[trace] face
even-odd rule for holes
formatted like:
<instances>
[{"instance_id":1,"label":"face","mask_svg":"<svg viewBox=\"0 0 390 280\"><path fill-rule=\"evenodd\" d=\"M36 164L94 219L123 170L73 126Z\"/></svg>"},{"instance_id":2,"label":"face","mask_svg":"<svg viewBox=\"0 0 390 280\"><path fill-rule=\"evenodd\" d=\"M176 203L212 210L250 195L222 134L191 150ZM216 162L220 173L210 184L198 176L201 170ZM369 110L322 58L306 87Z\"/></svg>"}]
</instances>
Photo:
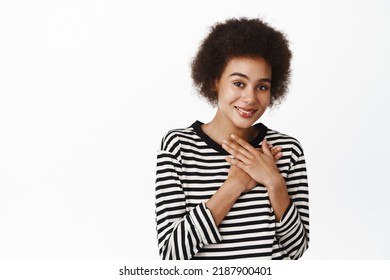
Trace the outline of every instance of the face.
<instances>
[{"instance_id":1,"label":"face","mask_svg":"<svg viewBox=\"0 0 390 280\"><path fill-rule=\"evenodd\" d=\"M230 125L239 129L245 129L250 127L262 116L266 109L270 99L272 70L269 63L264 59L260 57L253 58L249 57L237 57L229 60L229 61L222 74L220 79L215 84L216 90L218 94L218 101L217 118L226 125Z\"/></svg>"}]
</instances>

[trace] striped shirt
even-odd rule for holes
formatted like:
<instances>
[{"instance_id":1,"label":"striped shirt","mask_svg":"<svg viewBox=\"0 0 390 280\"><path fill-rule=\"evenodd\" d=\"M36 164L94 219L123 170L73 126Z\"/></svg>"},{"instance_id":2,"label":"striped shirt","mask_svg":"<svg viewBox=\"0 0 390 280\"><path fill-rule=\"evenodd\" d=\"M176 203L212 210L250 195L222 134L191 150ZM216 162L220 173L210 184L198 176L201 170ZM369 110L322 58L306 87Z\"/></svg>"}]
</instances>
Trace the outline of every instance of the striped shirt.
<instances>
[{"instance_id":1,"label":"striped shirt","mask_svg":"<svg viewBox=\"0 0 390 280\"><path fill-rule=\"evenodd\" d=\"M261 123L255 124L260 133L249 143L255 147L260 147L264 136L271 145L282 147L283 155L277 162L277 166L286 183L291 202L279 222L276 219L269 198L267 190L263 185L259 184L250 191L241 195L217 228L210 211L206 208L205 203L226 180L230 166L225 157L228 153L201 130L201 122L197 121L188 128L171 130L163 137L157 157L156 186L156 223L159 252L162 259L299 259L309 246L309 220L308 187L305 161L302 148L296 139L268 128Z\"/></svg>"}]
</instances>

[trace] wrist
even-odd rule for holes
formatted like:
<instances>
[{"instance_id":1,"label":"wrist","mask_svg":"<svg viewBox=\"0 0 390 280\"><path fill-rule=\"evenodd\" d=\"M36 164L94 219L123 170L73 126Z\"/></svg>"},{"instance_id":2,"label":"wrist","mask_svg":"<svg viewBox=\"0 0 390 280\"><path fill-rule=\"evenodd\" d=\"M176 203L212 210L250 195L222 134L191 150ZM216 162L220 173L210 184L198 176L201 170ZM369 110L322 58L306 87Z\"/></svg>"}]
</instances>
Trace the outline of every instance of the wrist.
<instances>
[{"instance_id":1,"label":"wrist","mask_svg":"<svg viewBox=\"0 0 390 280\"><path fill-rule=\"evenodd\" d=\"M233 179L235 178L229 177L228 177L224 184L222 186L223 189L230 193L230 195L237 198L240 197L243 192L245 192L245 188L243 184L243 183L238 180Z\"/></svg>"},{"instance_id":2,"label":"wrist","mask_svg":"<svg viewBox=\"0 0 390 280\"><path fill-rule=\"evenodd\" d=\"M275 190L286 189L286 184L284 178L281 174L279 174L275 176L267 183L264 185L266 186L268 190Z\"/></svg>"}]
</instances>

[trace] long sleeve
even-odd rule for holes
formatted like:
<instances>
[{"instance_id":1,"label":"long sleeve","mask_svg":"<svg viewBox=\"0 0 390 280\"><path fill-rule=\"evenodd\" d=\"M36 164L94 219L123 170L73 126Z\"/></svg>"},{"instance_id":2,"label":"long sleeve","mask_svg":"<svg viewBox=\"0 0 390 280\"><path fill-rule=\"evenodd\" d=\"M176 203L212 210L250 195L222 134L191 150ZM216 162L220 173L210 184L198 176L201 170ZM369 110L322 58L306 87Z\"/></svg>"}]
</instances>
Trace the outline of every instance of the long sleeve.
<instances>
[{"instance_id":1,"label":"long sleeve","mask_svg":"<svg viewBox=\"0 0 390 280\"><path fill-rule=\"evenodd\" d=\"M292 201L282 217L281 221L277 223L276 236L283 247L291 259L299 259L307 249L309 245L309 217L308 184L305 160L303 152L299 147L292 148L292 162L285 178L288 192Z\"/></svg>"},{"instance_id":2,"label":"long sleeve","mask_svg":"<svg viewBox=\"0 0 390 280\"><path fill-rule=\"evenodd\" d=\"M204 203L200 203L195 207L191 208L187 207L186 198L181 182L180 175L181 171L180 156L178 153L178 146L171 141L165 148L172 150L173 151L166 151L162 149L158 152L157 160L156 183L156 187L155 191L156 197L156 215L157 233L159 252L162 259L190 259L205 245L221 242L221 238L210 211L206 208Z\"/></svg>"}]
</instances>

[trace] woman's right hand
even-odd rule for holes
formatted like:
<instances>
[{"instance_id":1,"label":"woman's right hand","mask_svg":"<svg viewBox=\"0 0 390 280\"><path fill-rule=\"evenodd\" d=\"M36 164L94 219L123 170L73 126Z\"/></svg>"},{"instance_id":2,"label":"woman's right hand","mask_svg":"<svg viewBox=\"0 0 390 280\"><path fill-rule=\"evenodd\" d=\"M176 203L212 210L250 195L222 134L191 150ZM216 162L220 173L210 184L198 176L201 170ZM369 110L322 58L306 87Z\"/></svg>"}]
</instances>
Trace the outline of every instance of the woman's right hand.
<instances>
[{"instance_id":1,"label":"woman's right hand","mask_svg":"<svg viewBox=\"0 0 390 280\"><path fill-rule=\"evenodd\" d=\"M257 183L250 175L240 168L236 166L232 165L231 166L229 170L228 175L227 181L232 181L232 186L236 187L234 188L239 188L240 193L244 193L249 191L254 188L257 184Z\"/></svg>"}]
</instances>

